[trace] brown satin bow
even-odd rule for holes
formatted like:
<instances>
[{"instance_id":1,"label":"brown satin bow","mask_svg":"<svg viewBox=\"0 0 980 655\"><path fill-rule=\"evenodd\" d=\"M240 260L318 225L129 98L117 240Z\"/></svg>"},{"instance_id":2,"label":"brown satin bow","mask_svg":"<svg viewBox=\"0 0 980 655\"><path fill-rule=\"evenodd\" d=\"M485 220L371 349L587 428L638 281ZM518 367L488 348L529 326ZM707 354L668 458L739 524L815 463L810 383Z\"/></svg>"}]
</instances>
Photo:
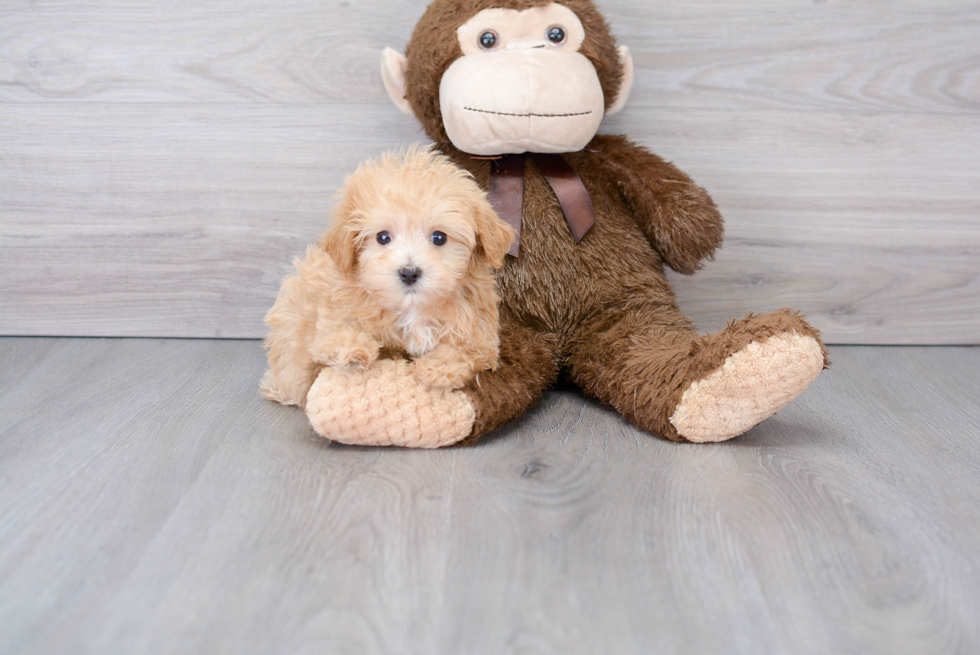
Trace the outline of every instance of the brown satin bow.
<instances>
[{"instance_id":1,"label":"brown satin bow","mask_svg":"<svg viewBox=\"0 0 980 655\"><path fill-rule=\"evenodd\" d=\"M580 242L595 222L595 214L593 205L586 189L580 178L560 154L529 153L516 155L507 155L491 161L491 171L489 185L489 200L499 216L516 230L517 237L508 254L517 257L519 253L521 234L523 199L523 182L525 162L528 157L535 163L557 196L576 243Z\"/></svg>"}]
</instances>

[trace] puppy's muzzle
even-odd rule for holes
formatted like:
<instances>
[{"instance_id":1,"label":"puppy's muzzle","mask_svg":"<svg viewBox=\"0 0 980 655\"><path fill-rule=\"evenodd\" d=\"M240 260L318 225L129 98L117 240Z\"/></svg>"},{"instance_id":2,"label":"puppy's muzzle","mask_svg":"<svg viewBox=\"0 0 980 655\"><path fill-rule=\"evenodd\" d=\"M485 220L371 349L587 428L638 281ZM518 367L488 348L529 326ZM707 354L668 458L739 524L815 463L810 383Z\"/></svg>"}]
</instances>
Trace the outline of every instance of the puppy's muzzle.
<instances>
[{"instance_id":1,"label":"puppy's muzzle","mask_svg":"<svg viewBox=\"0 0 980 655\"><path fill-rule=\"evenodd\" d=\"M412 286L421 278L422 272L420 268L414 267L404 267L399 270L398 273L400 280L407 286Z\"/></svg>"}]
</instances>

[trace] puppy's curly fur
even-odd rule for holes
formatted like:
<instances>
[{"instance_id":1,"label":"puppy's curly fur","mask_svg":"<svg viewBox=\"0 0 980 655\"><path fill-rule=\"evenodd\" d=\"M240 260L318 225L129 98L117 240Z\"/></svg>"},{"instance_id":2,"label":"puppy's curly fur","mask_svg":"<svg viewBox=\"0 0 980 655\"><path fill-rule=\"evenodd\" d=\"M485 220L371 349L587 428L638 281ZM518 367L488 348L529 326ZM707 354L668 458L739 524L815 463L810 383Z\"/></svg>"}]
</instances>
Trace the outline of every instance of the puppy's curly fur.
<instances>
[{"instance_id":1,"label":"puppy's curly fur","mask_svg":"<svg viewBox=\"0 0 980 655\"><path fill-rule=\"evenodd\" d=\"M294 263L297 273L285 280L275 304L264 319L271 329L265 341L270 367L261 387L265 397L280 403L305 407L307 394L322 367L370 366L382 353L414 358L416 375L431 387L461 388L481 370L494 369L499 361L498 297L491 267L499 269L516 233L498 218L473 177L430 148L415 146L400 154L388 154L363 164L346 181L334 210L332 227Z\"/></svg>"}]
</instances>

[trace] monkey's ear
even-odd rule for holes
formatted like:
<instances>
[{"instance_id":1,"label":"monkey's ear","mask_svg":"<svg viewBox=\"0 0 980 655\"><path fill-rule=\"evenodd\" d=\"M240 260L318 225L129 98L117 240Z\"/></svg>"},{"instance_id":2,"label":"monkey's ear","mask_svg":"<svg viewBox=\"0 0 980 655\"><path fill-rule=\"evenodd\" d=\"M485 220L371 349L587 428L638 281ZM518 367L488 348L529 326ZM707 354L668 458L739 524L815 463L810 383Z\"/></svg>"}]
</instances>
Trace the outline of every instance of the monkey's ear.
<instances>
[{"instance_id":1,"label":"monkey's ear","mask_svg":"<svg viewBox=\"0 0 980 655\"><path fill-rule=\"evenodd\" d=\"M607 116L615 114L622 110L626 103L630 95L634 79L634 68L632 58L627 46L624 45L617 48L620 63L623 71L621 84L616 98L613 104L606 112Z\"/></svg>"},{"instance_id":2,"label":"monkey's ear","mask_svg":"<svg viewBox=\"0 0 980 655\"><path fill-rule=\"evenodd\" d=\"M399 110L410 115L414 114L406 97L405 74L408 62L405 56L390 48L385 48L382 53L381 72L383 84L390 98Z\"/></svg>"},{"instance_id":3,"label":"monkey's ear","mask_svg":"<svg viewBox=\"0 0 980 655\"><path fill-rule=\"evenodd\" d=\"M477 238L492 267L498 269L502 267L504 258L517 237L516 231L498 216L488 201L483 200L475 206L475 218L477 233Z\"/></svg>"}]
</instances>

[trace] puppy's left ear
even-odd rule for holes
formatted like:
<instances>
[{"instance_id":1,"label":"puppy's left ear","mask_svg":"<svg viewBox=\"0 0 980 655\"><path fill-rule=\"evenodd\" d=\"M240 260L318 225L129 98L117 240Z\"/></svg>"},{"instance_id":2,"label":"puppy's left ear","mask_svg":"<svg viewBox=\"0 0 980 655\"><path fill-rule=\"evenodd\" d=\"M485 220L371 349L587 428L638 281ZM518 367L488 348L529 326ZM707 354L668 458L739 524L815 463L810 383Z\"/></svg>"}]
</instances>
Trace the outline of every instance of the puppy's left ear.
<instances>
[{"instance_id":1,"label":"puppy's left ear","mask_svg":"<svg viewBox=\"0 0 980 655\"><path fill-rule=\"evenodd\" d=\"M477 203L474 209L477 234L477 238L491 265L497 269L501 268L506 255L517 237L516 231L498 216L488 201L484 199Z\"/></svg>"}]
</instances>

